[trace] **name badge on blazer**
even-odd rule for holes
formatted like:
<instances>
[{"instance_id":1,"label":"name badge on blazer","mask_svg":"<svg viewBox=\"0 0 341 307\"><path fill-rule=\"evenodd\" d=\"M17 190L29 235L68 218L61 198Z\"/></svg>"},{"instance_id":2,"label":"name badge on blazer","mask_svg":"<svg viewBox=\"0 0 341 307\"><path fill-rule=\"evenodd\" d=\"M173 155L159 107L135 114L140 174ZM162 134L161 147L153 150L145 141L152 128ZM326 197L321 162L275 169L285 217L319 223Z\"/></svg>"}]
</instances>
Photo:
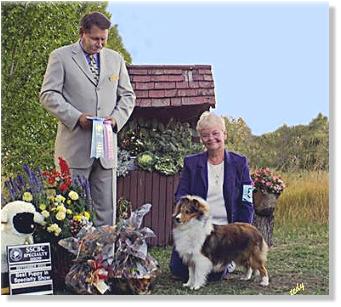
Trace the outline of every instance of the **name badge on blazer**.
<instances>
[{"instance_id":1,"label":"name badge on blazer","mask_svg":"<svg viewBox=\"0 0 341 307\"><path fill-rule=\"evenodd\" d=\"M115 74L114 74L112 75L111 75L109 79L110 79L111 82L114 82L119 80L119 76Z\"/></svg>"},{"instance_id":2,"label":"name badge on blazer","mask_svg":"<svg viewBox=\"0 0 341 307\"><path fill-rule=\"evenodd\" d=\"M253 193L252 195L253 190L253 186L251 185L243 185L243 190L242 201L251 202L253 202Z\"/></svg>"}]
</instances>

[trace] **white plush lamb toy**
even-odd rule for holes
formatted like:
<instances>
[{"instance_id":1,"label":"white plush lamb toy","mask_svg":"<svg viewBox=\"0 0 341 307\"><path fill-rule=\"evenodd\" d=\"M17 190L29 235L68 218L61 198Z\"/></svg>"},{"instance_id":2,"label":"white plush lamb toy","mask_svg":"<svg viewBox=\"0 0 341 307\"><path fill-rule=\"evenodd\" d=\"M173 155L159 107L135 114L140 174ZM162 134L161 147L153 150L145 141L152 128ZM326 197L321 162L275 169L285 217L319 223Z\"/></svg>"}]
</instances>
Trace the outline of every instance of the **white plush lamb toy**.
<instances>
[{"instance_id":1,"label":"white plush lamb toy","mask_svg":"<svg viewBox=\"0 0 341 307\"><path fill-rule=\"evenodd\" d=\"M8 272L6 250L6 246L14 245L31 244L33 243L33 237L32 235L36 227L35 223L44 224L44 218L41 214L37 212L33 204L22 201L15 201L5 205L1 210L1 272Z\"/></svg>"}]
</instances>

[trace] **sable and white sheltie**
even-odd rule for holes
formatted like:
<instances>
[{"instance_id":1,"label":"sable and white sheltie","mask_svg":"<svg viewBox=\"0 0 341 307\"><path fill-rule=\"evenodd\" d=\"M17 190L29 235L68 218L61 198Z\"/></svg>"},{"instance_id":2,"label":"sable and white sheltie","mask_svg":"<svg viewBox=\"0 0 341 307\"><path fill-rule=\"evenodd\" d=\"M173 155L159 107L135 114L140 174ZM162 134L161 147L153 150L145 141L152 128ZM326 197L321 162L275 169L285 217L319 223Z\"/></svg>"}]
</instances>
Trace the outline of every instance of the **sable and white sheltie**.
<instances>
[{"instance_id":1,"label":"sable and white sheltie","mask_svg":"<svg viewBox=\"0 0 341 307\"><path fill-rule=\"evenodd\" d=\"M205 285L206 277L211 271L216 272L222 272L226 266L233 261L238 265L245 267L247 274L240 279L245 280L249 280L254 272L260 274L261 280L260 285L264 286L268 286L269 282L268 272L265 266L268 247L261 234L254 226L246 223L235 223L224 225L213 225L210 218L208 203L200 197L187 195L181 198L177 204L173 216L175 224L173 231L173 236L175 248L181 257L183 262L188 265L189 271L189 277L188 282L182 286L196 290Z\"/></svg>"}]
</instances>

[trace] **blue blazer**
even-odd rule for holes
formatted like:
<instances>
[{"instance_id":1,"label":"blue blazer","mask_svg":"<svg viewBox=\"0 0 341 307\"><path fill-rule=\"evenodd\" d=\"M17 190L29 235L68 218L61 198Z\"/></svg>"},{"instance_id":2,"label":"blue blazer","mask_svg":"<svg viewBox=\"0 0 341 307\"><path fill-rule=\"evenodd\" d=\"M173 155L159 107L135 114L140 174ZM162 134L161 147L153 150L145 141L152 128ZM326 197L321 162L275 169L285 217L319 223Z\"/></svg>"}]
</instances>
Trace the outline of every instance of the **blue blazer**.
<instances>
[{"instance_id":1,"label":"blue blazer","mask_svg":"<svg viewBox=\"0 0 341 307\"><path fill-rule=\"evenodd\" d=\"M225 150L224 165L224 179L223 190L226 210L229 223L238 222L252 223L254 211L252 200L252 181L250 177L248 164L246 157ZM175 196L177 203L183 195L196 195L206 200L207 199L208 183L208 172L207 168L208 154L207 152L186 156L184 162L184 167L181 173L180 179Z\"/></svg>"}]
</instances>

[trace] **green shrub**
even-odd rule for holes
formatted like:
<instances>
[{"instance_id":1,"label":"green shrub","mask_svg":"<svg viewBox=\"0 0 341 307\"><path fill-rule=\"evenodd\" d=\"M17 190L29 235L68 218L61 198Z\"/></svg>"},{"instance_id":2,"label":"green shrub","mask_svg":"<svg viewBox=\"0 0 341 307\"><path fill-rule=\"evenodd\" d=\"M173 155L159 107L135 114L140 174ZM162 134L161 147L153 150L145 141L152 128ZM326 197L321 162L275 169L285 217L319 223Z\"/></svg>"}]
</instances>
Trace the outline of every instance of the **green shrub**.
<instances>
[{"instance_id":1,"label":"green shrub","mask_svg":"<svg viewBox=\"0 0 341 307\"><path fill-rule=\"evenodd\" d=\"M121 149L128 152L132 156L137 156L135 163L142 169L149 171L155 171L165 175L173 175L179 173L183 167L183 160L186 155L198 152L203 150L203 146L199 143L192 142L192 129L188 123L182 123L179 121L172 119L166 124L161 122L156 119L150 120L144 120L140 118L131 120L128 123L119 133L119 145Z\"/></svg>"}]
</instances>

